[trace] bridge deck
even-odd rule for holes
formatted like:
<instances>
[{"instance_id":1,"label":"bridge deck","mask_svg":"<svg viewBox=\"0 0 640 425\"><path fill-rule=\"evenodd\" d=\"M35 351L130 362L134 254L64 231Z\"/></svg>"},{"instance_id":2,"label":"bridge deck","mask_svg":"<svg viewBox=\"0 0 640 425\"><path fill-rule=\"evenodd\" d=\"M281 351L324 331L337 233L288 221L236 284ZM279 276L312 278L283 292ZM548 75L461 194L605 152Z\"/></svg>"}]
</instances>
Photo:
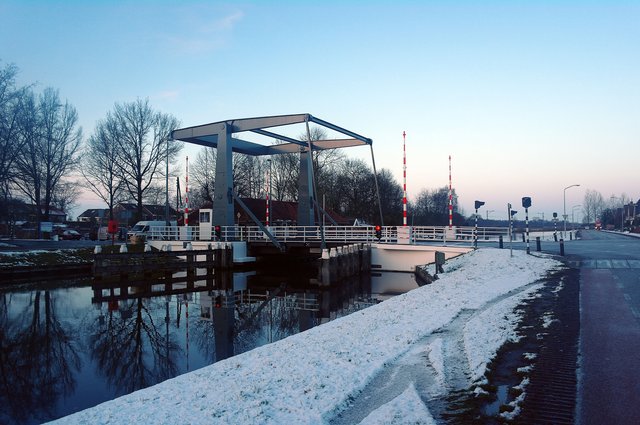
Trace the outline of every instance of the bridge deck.
<instances>
[{"instance_id":1,"label":"bridge deck","mask_svg":"<svg viewBox=\"0 0 640 425\"><path fill-rule=\"evenodd\" d=\"M289 244L318 244L322 242L334 245L356 243L387 243L400 244L441 243L454 242L472 245L476 237L480 241L497 241L500 237L508 238L508 227L479 227L476 236L474 227L468 226L455 226L451 228L447 226L409 226L405 228L400 226L383 226L378 237L374 226L271 226L266 228L278 242ZM270 244L270 237L257 226L221 226L219 236L211 226L205 227L194 226L186 227L168 227L155 227L151 233L150 240L189 240L212 241L244 241L254 243L264 242Z\"/></svg>"}]
</instances>

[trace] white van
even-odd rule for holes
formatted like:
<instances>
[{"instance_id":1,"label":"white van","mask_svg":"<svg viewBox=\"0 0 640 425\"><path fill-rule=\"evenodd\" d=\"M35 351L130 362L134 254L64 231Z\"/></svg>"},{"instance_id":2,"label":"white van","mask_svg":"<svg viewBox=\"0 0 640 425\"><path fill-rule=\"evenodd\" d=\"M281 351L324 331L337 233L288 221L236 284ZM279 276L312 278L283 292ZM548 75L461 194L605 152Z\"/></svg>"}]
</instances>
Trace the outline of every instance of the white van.
<instances>
[{"instance_id":1,"label":"white van","mask_svg":"<svg viewBox=\"0 0 640 425\"><path fill-rule=\"evenodd\" d=\"M127 234L127 239L132 243L137 243L146 241L148 239L175 239L177 236L177 221L170 221L170 226L168 227L165 220L159 220L157 221L139 221L131 228Z\"/></svg>"}]
</instances>

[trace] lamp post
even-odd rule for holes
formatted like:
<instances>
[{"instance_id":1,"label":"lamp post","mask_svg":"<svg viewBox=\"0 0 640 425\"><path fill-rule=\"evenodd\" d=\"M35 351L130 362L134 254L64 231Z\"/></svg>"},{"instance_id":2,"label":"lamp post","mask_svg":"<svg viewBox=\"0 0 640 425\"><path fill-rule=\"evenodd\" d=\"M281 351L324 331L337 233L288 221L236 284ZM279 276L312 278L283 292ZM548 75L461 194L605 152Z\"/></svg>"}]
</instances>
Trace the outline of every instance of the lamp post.
<instances>
[{"instance_id":1,"label":"lamp post","mask_svg":"<svg viewBox=\"0 0 640 425\"><path fill-rule=\"evenodd\" d=\"M579 204L578 205L574 205L572 208L572 227L574 231L575 229L575 220L574 213L576 208L579 208L583 205Z\"/></svg>"},{"instance_id":2,"label":"lamp post","mask_svg":"<svg viewBox=\"0 0 640 425\"><path fill-rule=\"evenodd\" d=\"M566 231L566 221L567 217L566 210L566 190L572 187L577 187L581 185L579 184L574 184L568 186L564 188L563 195L563 238L565 237Z\"/></svg>"}]
</instances>

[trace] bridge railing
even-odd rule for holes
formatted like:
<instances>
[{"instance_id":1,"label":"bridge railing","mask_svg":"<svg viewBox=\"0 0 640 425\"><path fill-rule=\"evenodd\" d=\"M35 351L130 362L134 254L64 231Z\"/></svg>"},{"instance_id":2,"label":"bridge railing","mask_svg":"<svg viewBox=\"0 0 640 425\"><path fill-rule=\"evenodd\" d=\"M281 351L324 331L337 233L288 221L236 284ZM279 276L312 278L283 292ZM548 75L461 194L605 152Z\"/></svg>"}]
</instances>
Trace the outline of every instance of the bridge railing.
<instances>
[{"instance_id":1,"label":"bridge railing","mask_svg":"<svg viewBox=\"0 0 640 425\"><path fill-rule=\"evenodd\" d=\"M413 226L412 229L412 237L414 242L424 242L443 241L447 233L447 226Z\"/></svg>"},{"instance_id":2,"label":"bridge railing","mask_svg":"<svg viewBox=\"0 0 640 425\"><path fill-rule=\"evenodd\" d=\"M505 241L508 240L508 227L478 227L477 237L479 241L497 241L501 235ZM458 226L456 229L456 238L462 240L474 240L474 234L475 226Z\"/></svg>"},{"instance_id":3,"label":"bridge railing","mask_svg":"<svg viewBox=\"0 0 640 425\"><path fill-rule=\"evenodd\" d=\"M322 240L323 236L325 241L332 242L372 242L377 241L373 227L357 226L326 226L322 229L317 226L271 226L267 228L271 234L280 242L313 242ZM235 235L239 240L255 241L268 240L267 236L258 226L249 226L240 228L230 227L222 228L222 239L231 238Z\"/></svg>"},{"instance_id":4,"label":"bridge railing","mask_svg":"<svg viewBox=\"0 0 640 425\"><path fill-rule=\"evenodd\" d=\"M269 226L267 230L280 242L317 242L323 239L327 242L342 243L395 243L399 241L398 230L399 226L385 226L381 228L381 239L377 238L374 226L326 226L322 229L318 226ZM465 244L473 244L475 226L457 226L450 229L446 226L412 226L410 243L447 242L453 242ZM216 240L214 231L201 234L199 227L195 226L183 227L169 226L167 227L154 227L152 232L147 239L154 240L171 240L212 241ZM257 226L221 226L220 241L269 241L268 235ZM508 227L478 227L478 241L497 241L501 235L506 242L508 238Z\"/></svg>"}]
</instances>

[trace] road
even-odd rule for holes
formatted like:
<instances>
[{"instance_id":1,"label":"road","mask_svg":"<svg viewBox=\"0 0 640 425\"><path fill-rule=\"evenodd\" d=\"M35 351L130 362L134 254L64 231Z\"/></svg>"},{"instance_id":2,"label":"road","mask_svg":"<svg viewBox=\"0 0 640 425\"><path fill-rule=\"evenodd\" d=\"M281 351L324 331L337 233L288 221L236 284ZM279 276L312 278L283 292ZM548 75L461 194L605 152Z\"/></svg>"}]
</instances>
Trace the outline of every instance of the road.
<instances>
[{"instance_id":1,"label":"road","mask_svg":"<svg viewBox=\"0 0 640 425\"><path fill-rule=\"evenodd\" d=\"M569 265L580 268L580 317L581 323L579 352L577 424L637 424L640 413L640 239L618 234L592 231L583 231L581 240L567 242L565 246Z\"/></svg>"},{"instance_id":2,"label":"road","mask_svg":"<svg viewBox=\"0 0 640 425\"><path fill-rule=\"evenodd\" d=\"M561 258L576 272L567 274L568 283L579 285L579 330L576 409L573 423L581 425L602 424L637 424L640 417L640 238L621 234L582 229L580 239L564 241L565 256ZM558 242L544 241L541 245L542 252L559 256L561 247ZM560 369L546 371L551 382L563 380ZM545 412L552 415L559 402L547 398ZM516 240L513 244L513 250L525 250L525 244ZM543 423L540 421L531 421L523 417L521 423ZM497 243L485 242L480 245L497 247ZM547 396L554 398L553 391L547 387ZM532 239L531 252L535 254L536 244ZM503 248L509 249L508 241ZM557 421L549 423L560 423L560 415Z\"/></svg>"}]
</instances>

